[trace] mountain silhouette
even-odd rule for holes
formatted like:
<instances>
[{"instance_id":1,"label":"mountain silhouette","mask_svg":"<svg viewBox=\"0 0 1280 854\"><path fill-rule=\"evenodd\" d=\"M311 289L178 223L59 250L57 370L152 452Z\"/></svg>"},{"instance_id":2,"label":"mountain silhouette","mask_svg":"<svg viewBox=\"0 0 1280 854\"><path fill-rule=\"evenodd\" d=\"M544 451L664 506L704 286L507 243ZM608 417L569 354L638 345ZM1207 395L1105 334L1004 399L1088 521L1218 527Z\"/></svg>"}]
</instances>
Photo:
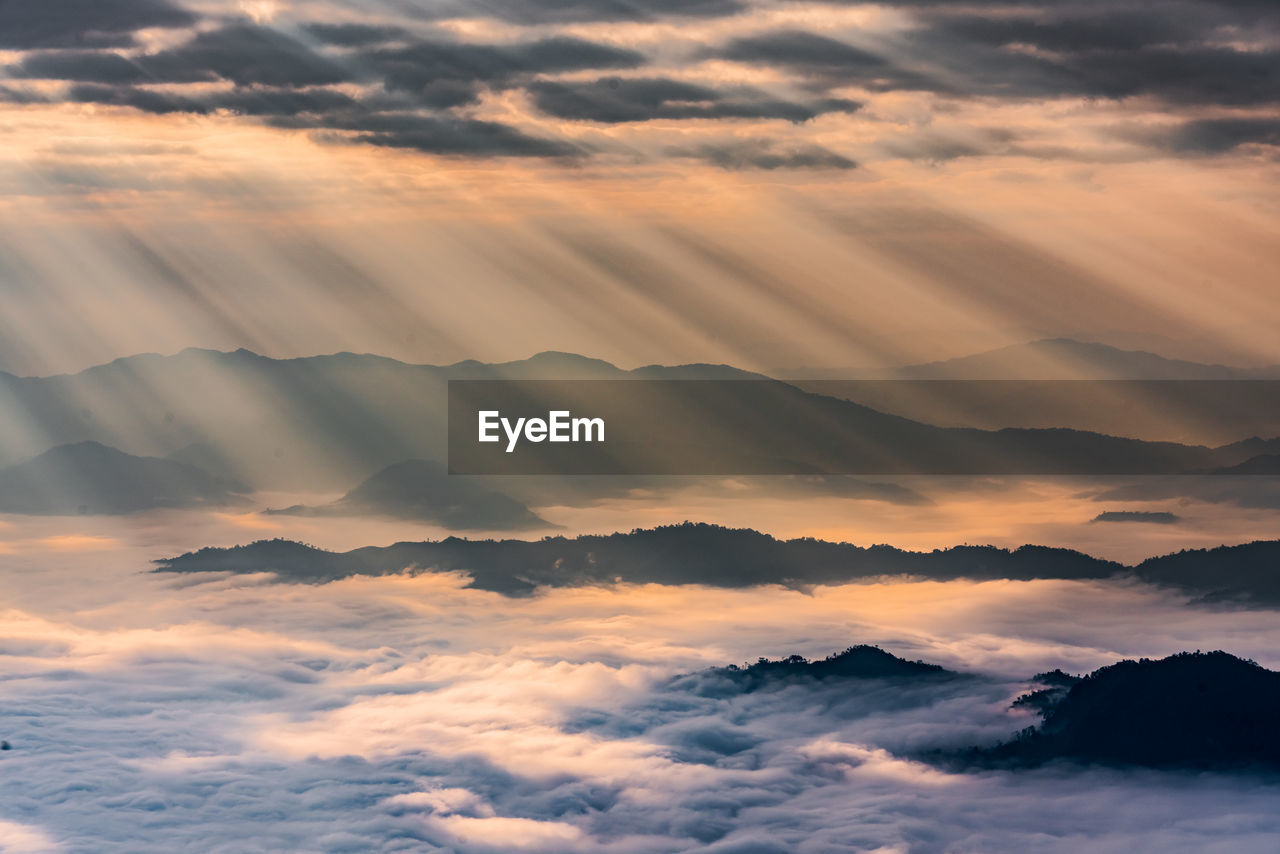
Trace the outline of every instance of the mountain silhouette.
<instances>
[{"instance_id":1,"label":"mountain silhouette","mask_svg":"<svg viewBox=\"0 0 1280 854\"><path fill-rule=\"evenodd\" d=\"M190 349L171 356L148 354L124 358L74 374L39 378L0 375L0 464L11 464L58 445L94 441L139 456L162 457L209 466L217 474L257 489L342 490L389 466L409 460L445 461L447 384L450 379L678 379L707 378L761 379L755 375L724 365L650 366L627 372L605 362L565 353L545 353L523 361L495 364L463 362L447 366L413 365L377 356L346 353L293 359L270 359L245 350L230 352ZM1106 436L1080 430L1018 429L997 431L946 429L881 412L873 408L775 383L769 406L753 406L751 424L729 428L748 453L764 447L783 471L853 471L888 474L922 470L937 473L1042 471L1047 473L1207 471L1240 464L1260 452L1255 448L1220 449ZM730 414L695 399L709 425ZM702 459L706 449L690 448L691 459ZM777 452L778 437L793 439Z\"/></svg>"},{"instance_id":2,"label":"mountain silhouette","mask_svg":"<svg viewBox=\"0 0 1280 854\"><path fill-rule=\"evenodd\" d=\"M1136 576L1150 583L1178 588L1197 595L1203 601L1236 602L1280 606L1280 541L1255 541L1250 543L1206 549L1183 550L1172 554L1150 558L1137 565L1133 571Z\"/></svg>"},{"instance_id":3,"label":"mountain silhouette","mask_svg":"<svg viewBox=\"0 0 1280 854\"><path fill-rule=\"evenodd\" d=\"M436 523L454 530L520 530L551 527L550 523L535 514L521 502L500 492L488 488L471 478L449 475L443 465L419 460L413 460L387 467L366 480L335 502L319 506L298 506L266 512L277 514L317 516L354 516L371 515Z\"/></svg>"},{"instance_id":4,"label":"mountain silhouette","mask_svg":"<svg viewBox=\"0 0 1280 854\"><path fill-rule=\"evenodd\" d=\"M957 678L961 675L937 665L903 659L872 645L857 645L822 659L809 660L798 654L776 660L761 658L754 663L712 669L707 673L728 680L740 691L747 692L779 684L871 679L888 680L933 680Z\"/></svg>"},{"instance_id":5,"label":"mountain silhouette","mask_svg":"<svg viewBox=\"0 0 1280 854\"><path fill-rule=\"evenodd\" d=\"M1058 380L1062 379L1159 380L1212 380L1280 378L1280 370L1269 368L1254 370L1168 358L1142 350L1127 350L1099 343L1078 341L1070 338L1049 338L1004 347L967 356L903 367L892 374L900 378L977 380L998 379Z\"/></svg>"},{"instance_id":6,"label":"mountain silhouette","mask_svg":"<svg viewBox=\"0 0 1280 854\"><path fill-rule=\"evenodd\" d=\"M1031 709L1043 715L1060 702L1074 685L1079 682L1081 678L1066 673L1059 669L1038 674L1031 680L1036 684L1044 686L1019 696L1011 704L1013 708Z\"/></svg>"},{"instance_id":7,"label":"mountain silhouette","mask_svg":"<svg viewBox=\"0 0 1280 854\"><path fill-rule=\"evenodd\" d=\"M1254 475L1280 475L1280 454L1260 454L1235 465L1225 467L1215 470L1212 474L1233 475L1239 474Z\"/></svg>"},{"instance_id":8,"label":"mountain silhouette","mask_svg":"<svg viewBox=\"0 0 1280 854\"><path fill-rule=\"evenodd\" d=\"M807 538L780 540L755 530L687 523L606 535L555 536L534 540L474 540L451 537L439 541L405 542L338 553L279 539L226 548L208 548L156 561L158 572L273 572L290 581L317 583L354 575L384 575L414 567L425 570L464 571L472 576L471 586L510 595L528 595L538 588L615 584L699 584L730 589L774 584L797 589L884 576L902 576L940 580L967 579L1097 579L1128 576L1179 590L1205 601L1234 601L1258 605L1280 605L1280 541L1261 541L1242 545L1177 552L1128 566L1067 549L1028 545L1013 549L967 545L921 553L880 545L866 547Z\"/></svg>"},{"instance_id":9,"label":"mountain silhouette","mask_svg":"<svg viewBox=\"0 0 1280 854\"><path fill-rule=\"evenodd\" d=\"M236 492L242 488L193 466L171 460L136 456L90 441L56 447L28 461L0 470L0 512L34 515L123 514L152 509L226 505L243 500Z\"/></svg>"},{"instance_id":10,"label":"mountain silhouette","mask_svg":"<svg viewBox=\"0 0 1280 854\"><path fill-rule=\"evenodd\" d=\"M1098 670L1073 684L1057 701L1048 706L1042 723L997 748L973 750L965 757L979 765L1024 766L1064 760L1078 763L1217 770L1252 769L1280 770L1280 731L1274 723L1280 718L1280 674L1217 650L1209 653L1181 653L1159 660L1124 661Z\"/></svg>"},{"instance_id":11,"label":"mountain silhouette","mask_svg":"<svg viewBox=\"0 0 1280 854\"><path fill-rule=\"evenodd\" d=\"M734 588L773 584L797 588L888 575L907 575L939 579L972 578L1104 578L1124 570L1123 566L1069 550L1027 546L1012 551L989 546L962 546L931 552L910 552L887 546L862 547L807 538L780 540L753 530L689 523L608 535L556 536L535 540L468 540L458 538L363 548L339 554L284 540L263 541L233 548L211 548L157 561L158 572L274 572L294 581L320 582L358 574L378 575L398 572L409 566L442 571L463 570L472 575L474 587L512 595L527 595L539 586L560 587L618 583L697 584Z\"/></svg>"}]
</instances>

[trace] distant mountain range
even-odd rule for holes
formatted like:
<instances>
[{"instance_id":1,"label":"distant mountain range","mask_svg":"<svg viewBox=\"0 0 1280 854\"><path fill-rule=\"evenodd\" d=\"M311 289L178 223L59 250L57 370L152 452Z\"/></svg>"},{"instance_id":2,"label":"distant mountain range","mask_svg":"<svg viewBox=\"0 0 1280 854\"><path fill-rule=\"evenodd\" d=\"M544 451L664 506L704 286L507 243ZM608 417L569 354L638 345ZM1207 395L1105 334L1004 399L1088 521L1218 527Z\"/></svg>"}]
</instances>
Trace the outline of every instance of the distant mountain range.
<instances>
[{"instance_id":1,"label":"distant mountain range","mask_svg":"<svg viewBox=\"0 0 1280 854\"><path fill-rule=\"evenodd\" d=\"M436 523L453 530L517 530L554 527L518 500L484 486L474 478L449 474L443 465L419 460L412 460L387 467L366 480L333 503L317 506L295 506L266 512L279 515L325 516L378 516Z\"/></svg>"},{"instance_id":2,"label":"distant mountain range","mask_svg":"<svg viewBox=\"0 0 1280 854\"><path fill-rule=\"evenodd\" d=\"M133 456L91 441L54 448L28 461L0 470L0 513L41 515L124 514L146 509L219 506L244 502L245 485L216 477L196 467L172 460Z\"/></svg>"},{"instance_id":3,"label":"distant mountain range","mask_svg":"<svg viewBox=\"0 0 1280 854\"><path fill-rule=\"evenodd\" d=\"M1145 439L1216 445L1234 442L1250 436L1280 436L1280 366L1246 369L1169 359L1150 353L1064 339L1046 339L955 359L906 367L874 374L811 372L792 382L808 391L840 397L884 412L935 425L984 429L1060 427Z\"/></svg>"},{"instance_id":4,"label":"distant mountain range","mask_svg":"<svg viewBox=\"0 0 1280 854\"><path fill-rule=\"evenodd\" d=\"M137 456L170 457L249 484L253 489L348 489L383 468L410 460L444 461L446 453L447 382L452 379L757 377L725 366L650 367L627 372L599 360L550 351L519 362L489 364L467 361L448 366L412 365L377 356L346 353L294 359L270 359L242 349L230 353L190 348L170 357L150 354L124 358L74 374L39 378L0 374L0 465L14 463L60 445L94 441Z\"/></svg>"},{"instance_id":5,"label":"distant mountain range","mask_svg":"<svg viewBox=\"0 0 1280 854\"><path fill-rule=\"evenodd\" d=\"M972 355L940 361L907 366L882 374L890 378L915 379L988 380L1223 380L1280 379L1280 365L1249 369L1167 358L1147 351L1122 349L1100 343L1084 342L1068 338L1053 338L1012 345Z\"/></svg>"},{"instance_id":6,"label":"distant mountain range","mask_svg":"<svg viewBox=\"0 0 1280 854\"><path fill-rule=\"evenodd\" d=\"M1280 540L1211 549L1182 551L1128 566L1068 549L1026 546L1011 550L988 546L960 546L929 552L911 552L884 545L866 547L807 538L780 540L754 530L687 523L622 533L522 540L471 540L452 537L440 541L408 542L337 553L278 538L230 548L209 548L156 561L158 572L274 572L287 582L320 583L349 576L394 574L410 567L426 571L466 571L472 578L471 586L512 596L530 595L538 588L618 584L695 584L733 588L775 584L799 589L883 576L907 576L931 579L1095 579L1129 576L1151 583L1175 588L1206 601L1235 601L1264 605L1280 605Z\"/></svg>"},{"instance_id":7,"label":"distant mountain range","mask_svg":"<svg viewBox=\"0 0 1280 854\"><path fill-rule=\"evenodd\" d=\"M449 379L657 379L764 378L725 365L652 366L626 371L601 361L563 353L544 353L527 360L493 365L470 361L448 366L411 365L377 356L348 354L277 360L242 350L228 353L191 349L172 356L139 355L69 375L29 379L0 373L0 465L14 465L58 446L94 442L136 457L160 458L201 469L221 481L258 490L349 490L380 471L414 460L442 464L446 455L446 390ZM941 428L830 395L815 394L778 382L777 405L763 408L748 437L767 442L779 435L804 435L803 448L787 448L779 463L800 472L843 471L888 474L917 471L963 473L976 468L986 472L1271 472L1280 449L1278 441L1231 442L1217 448L1114 437L1087 431L1059 429L974 430ZM1219 375L1221 366L1202 366L1075 342L1053 341L1026 346L1046 355L1089 354L1097 373ZM394 470L342 505L354 509L375 508L397 474ZM1001 360L1018 363L1018 352L1000 351L971 364L992 366ZM904 372L918 376L961 371L922 365ZM540 486L517 495L506 484L500 491L525 504ZM603 480L577 484L579 490L617 489ZM417 503L423 508L439 501L428 494ZM1218 426L1224 432L1234 415L1226 413ZM1266 409L1255 402L1244 408L1253 413ZM690 453L702 460L706 449L692 448ZM719 416L708 408L708 424Z\"/></svg>"}]
</instances>

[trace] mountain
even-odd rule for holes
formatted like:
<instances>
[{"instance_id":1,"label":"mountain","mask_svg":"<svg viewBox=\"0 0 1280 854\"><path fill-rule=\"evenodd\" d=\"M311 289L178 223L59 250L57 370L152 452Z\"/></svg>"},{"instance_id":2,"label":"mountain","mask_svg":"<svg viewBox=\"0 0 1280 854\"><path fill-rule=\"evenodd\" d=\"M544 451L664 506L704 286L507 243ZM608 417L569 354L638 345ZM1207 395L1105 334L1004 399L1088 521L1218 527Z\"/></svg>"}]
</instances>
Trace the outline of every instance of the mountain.
<instances>
[{"instance_id":1,"label":"mountain","mask_svg":"<svg viewBox=\"0 0 1280 854\"><path fill-rule=\"evenodd\" d=\"M371 515L436 523L453 530L518 530L553 527L549 523L535 514L521 502L500 492L487 488L471 478L449 475L442 465L426 461L412 460L387 467L364 481L337 501L323 506L298 506L266 512L277 514L317 516L356 516Z\"/></svg>"},{"instance_id":2,"label":"mountain","mask_svg":"<svg viewBox=\"0 0 1280 854\"><path fill-rule=\"evenodd\" d=\"M556 536L533 540L471 540L452 537L437 541L405 542L336 553L285 540L262 541L229 548L208 548L156 561L158 572L274 572L293 582L321 582L354 575L383 575L414 567L470 573L473 587L513 595L526 595L538 588L614 584L697 584L733 589L774 584L798 589L883 576L906 576L933 579L1097 579L1129 575L1152 584L1175 588L1206 600L1232 600L1267 606L1280 605L1280 541L1261 541L1242 545L1183 551L1128 566L1071 550L1029 545L1010 550L988 546L959 546L927 552L906 551L882 544L866 547L806 538L783 540L752 530L689 522L608 535Z\"/></svg>"},{"instance_id":3,"label":"mountain","mask_svg":"<svg viewBox=\"0 0 1280 854\"><path fill-rule=\"evenodd\" d=\"M1233 601L1280 606L1280 541L1256 541L1251 543L1207 549L1184 550L1172 554L1150 558L1134 567L1134 575L1150 583L1179 588L1197 595L1205 601Z\"/></svg>"},{"instance_id":4,"label":"mountain","mask_svg":"<svg viewBox=\"0 0 1280 854\"><path fill-rule=\"evenodd\" d=\"M1021 695L1014 700L1010 707L1029 709L1037 712L1043 716L1063 699L1071 688L1080 681L1080 677L1067 674L1059 669L1039 674L1032 678L1033 683L1042 687Z\"/></svg>"},{"instance_id":5,"label":"mountain","mask_svg":"<svg viewBox=\"0 0 1280 854\"><path fill-rule=\"evenodd\" d=\"M691 427L679 446L659 429L637 431L641 441L621 449L618 470L642 474L654 459L674 470L687 466L689 473L1027 473L1149 473L1207 471L1243 463L1258 451L1241 447L1222 449L1108 436L1087 431L1055 429L978 430L942 428L720 365L650 366L627 372L601 361L563 353L545 353L523 361L490 365L467 361L448 366L412 365L376 356L346 353L295 359L269 359L241 349L230 353L191 349L172 356L139 355L69 375L42 378L0 377L0 464L15 462L58 445L92 441L133 454L195 464L254 489L341 490L406 459L442 463L446 458L448 381L455 379L755 379L755 383L726 383L710 398L695 386L674 382L662 394L684 396L674 402ZM582 481L579 490L617 487L604 482ZM636 415L661 420L670 412L648 409Z\"/></svg>"},{"instance_id":6,"label":"mountain","mask_svg":"<svg viewBox=\"0 0 1280 854\"><path fill-rule=\"evenodd\" d=\"M1068 338L1053 338L1012 345L968 356L903 367L894 372L895 377L907 379L1032 380L1091 379L1098 380L1214 380L1280 378L1280 374L1168 358L1141 350L1125 350L1099 343L1083 342Z\"/></svg>"},{"instance_id":7,"label":"mountain","mask_svg":"<svg viewBox=\"0 0 1280 854\"><path fill-rule=\"evenodd\" d=\"M1249 769L1280 770L1280 730L1274 724L1280 717L1280 674L1221 651L1205 653L1181 653L1159 660L1123 661L1096 671L1072 685L1047 711L1042 724L995 748L973 750L967 758L986 765L1025 766L1065 760L1077 763L1216 770Z\"/></svg>"},{"instance_id":8,"label":"mountain","mask_svg":"<svg viewBox=\"0 0 1280 854\"><path fill-rule=\"evenodd\" d=\"M792 382L806 391L838 397L890 414L939 426L996 430L1004 428L1067 428L1125 437L1220 446L1251 435L1280 436L1280 367L1248 369L1170 359L1151 353L1065 339L1047 339L944 361L915 365L877 374L813 375Z\"/></svg>"},{"instance_id":9,"label":"mountain","mask_svg":"<svg viewBox=\"0 0 1280 854\"><path fill-rule=\"evenodd\" d=\"M541 586L564 587L614 583L701 584L731 588L775 584L796 588L887 575L907 575L941 579L968 578L1106 578L1124 570L1123 566L1069 550L1027 546L1012 551L988 546L961 546L934 552L908 552L888 546L862 547L807 538L782 541L753 530L688 523L622 533L545 538L538 540L467 540L458 538L363 548L339 554L279 539L230 548L211 548L157 561L158 572L275 572L293 581L318 582L359 574L389 574L414 566L443 571L462 570L471 574L473 587L522 596Z\"/></svg>"},{"instance_id":10,"label":"mountain","mask_svg":"<svg viewBox=\"0 0 1280 854\"><path fill-rule=\"evenodd\" d=\"M0 465L15 462L57 445L93 441L139 455L166 457L203 466L259 489L343 490L385 467L412 459L443 462L446 454L447 381L454 379L606 379L630 376L610 363L566 353L545 352L525 360L494 364L466 361L447 366L413 365L374 355L348 353L276 360L242 349L230 352L191 348L173 355L141 354L70 374L45 377L21 377L0 373ZM670 369L678 378L753 376L724 366L691 366L669 369L657 365L641 369L637 375L655 379Z\"/></svg>"},{"instance_id":11,"label":"mountain","mask_svg":"<svg viewBox=\"0 0 1280 854\"><path fill-rule=\"evenodd\" d=\"M1212 473L1223 475L1235 475L1239 474L1254 475L1280 475L1280 454L1262 454L1250 458L1238 464L1217 469Z\"/></svg>"},{"instance_id":12,"label":"mountain","mask_svg":"<svg viewBox=\"0 0 1280 854\"><path fill-rule=\"evenodd\" d=\"M244 499L235 494L240 488L237 484L220 479L196 467L171 460L134 456L92 441L56 447L28 461L0 470L0 512L36 515L119 514L159 508L181 508L232 504Z\"/></svg>"},{"instance_id":13,"label":"mountain","mask_svg":"<svg viewBox=\"0 0 1280 854\"><path fill-rule=\"evenodd\" d=\"M820 660L810 660L798 655L776 660L761 658L754 663L741 666L734 665L710 670L707 675L718 677L731 683L740 691L748 692L767 687L802 682L823 682L872 679L897 681L954 679L961 675L933 664L899 658L875 646L858 644Z\"/></svg>"}]
</instances>

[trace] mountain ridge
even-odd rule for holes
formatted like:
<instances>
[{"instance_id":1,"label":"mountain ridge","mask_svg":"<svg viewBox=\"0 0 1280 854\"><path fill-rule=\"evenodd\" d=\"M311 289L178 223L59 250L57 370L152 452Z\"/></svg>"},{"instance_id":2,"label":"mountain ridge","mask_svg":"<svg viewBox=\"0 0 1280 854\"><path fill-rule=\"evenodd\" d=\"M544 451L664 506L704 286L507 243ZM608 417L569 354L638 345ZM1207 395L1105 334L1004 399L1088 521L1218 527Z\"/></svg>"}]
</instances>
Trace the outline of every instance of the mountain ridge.
<instances>
[{"instance_id":1,"label":"mountain ridge","mask_svg":"<svg viewBox=\"0 0 1280 854\"><path fill-rule=\"evenodd\" d=\"M617 584L695 584L731 588L777 585L797 589L891 576L938 580L1053 579L1098 580L1130 577L1143 582L1174 589L1203 601L1265 606L1280 605L1280 579L1272 568L1280 564L1280 539L1160 555L1132 565L1097 558L1076 550L1026 544L1015 549L965 545L927 551L912 551L885 545L861 546L806 537L783 540L751 529L688 522L607 535L549 536L536 540L449 538L333 552L287 540L264 540L228 548L209 548L155 560L155 572L275 572L288 581L320 583L351 575L396 573L412 567L434 571L465 571L472 574L471 586L510 595L530 595L540 587L566 587Z\"/></svg>"}]
</instances>

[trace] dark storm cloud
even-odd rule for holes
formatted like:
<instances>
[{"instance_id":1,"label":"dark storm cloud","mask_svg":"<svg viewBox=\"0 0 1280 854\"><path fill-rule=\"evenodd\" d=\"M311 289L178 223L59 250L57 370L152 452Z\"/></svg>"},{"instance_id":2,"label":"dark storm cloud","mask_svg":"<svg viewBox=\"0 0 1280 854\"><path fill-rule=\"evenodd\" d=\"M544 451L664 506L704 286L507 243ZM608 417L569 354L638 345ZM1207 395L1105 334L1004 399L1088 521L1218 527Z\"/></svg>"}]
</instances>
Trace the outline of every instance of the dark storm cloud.
<instances>
[{"instance_id":1,"label":"dark storm cloud","mask_svg":"<svg viewBox=\"0 0 1280 854\"><path fill-rule=\"evenodd\" d=\"M95 84L77 84L68 91L70 101L128 107L155 114L178 113L206 114L222 110L253 116L292 116L322 113L355 108L358 102L343 93L324 89L304 90L259 88L234 90L196 97L190 97L127 86L110 86Z\"/></svg>"},{"instance_id":2,"label":"dark storm cloud","mask_svg":"<svg viewBox=\"0 0 1280 854\"><path fill-rule=\"evenodd\" d=\"M557 119L615 124L666 120L804 122L822 115L860 109L842 90L931 92L951 99L1144 98L1171 111L1214 105L1261 108L1280 103L1280 15L1270 3L1173 0L1166 15L1129 2L998 2L984 13L959 2L898 3L911 17L907 28L862 46L802 28L758 32L687 50L685 64L714 59L782 71L804 95L780 97L734 80L705 83L678 75L567 80L560 75L643 68L650 58L630 48L553 34L524 42L482 43L415 34L409 22L333 23L299 21L286 30L226 19L179 44L149 54L109 50L132 45L134 29L195 24L193 14L163 0L71 0L17 5L0 0L0 45L26 51L5 69L11 78L68 82L66 100L135 108L156 114L231 112L381 145L453 153L469 138L481 155L498 151L564 156L583 152L569 141L539 139L496 123L472 123L452 111L480 103L487 91L523 89L538 110ZM479 8L451 0L412 10L417 23L480 15L518 24L732 16L743 8L741 0L498 0ZM855 164L842 153L780 137L727 143L700 140L667 151L668 156L706 160L727 169L849 169ZM1179 156L1222 155L1252 144L1276 145L1272 116L1189 120L1167 131L1131 131L1127 139ZM1012 139L980 134L942 136L935 133L879 138L871 149L895 157L940 161L977 155L1087 156L1067 149L1020 149ZM50 97L11 87L0 91L5 103L27 103ZM236 89L226 93L180 88L189 83L215 83ZM417 124L410 131L366 129L364 125ZM336 91L343 84L359 88L359 94Z\"/></svg>"},{"instance_id":3,"label":"dark storm cloud","mask_svg":"<svg viewBox=\"0 0 1280 854\"><path fill-rule=\"evenodd\" d=\"M8 69L17 78L74 81L63 96L70 102L128 107L155 114L228 112L264 118L279 127L350 133L343 139L380 146L456 155L568 157L581 154L583 149L565 142L538 138L502 124L459 117L441 111L475 102L485 87L509 87L532 75L597 68L633 68L646 62L640 53L567 37L499 45L420 41L392 49L374 44L403 34L394 28L340 26L311 28L317 37L350 45L364 44L348 65L297 39L270 28L240 23L198 34L185 44L157 53L127 57L113 52L85 50L33 52ZM221 82L235 84L233 90L148 89L148 83ZM330 87L341 82L376 86L359 99ZM784 108L764 103L760 110Z\"/></svg>"},{"instance_id":4,"label":"dark storm cloud","mask_svg":"<svg viewBox=\"0 0 1280 854\"><path fill-rule=\"evenodd\" d=\"M1198 120L1185 123L1165 132L1147 135L1147 140L1172 152L1187 154L1221 154L1246 145L1280 146L1280 117L1253 117L1249 118L1227 118Z\"/></svg>"},{"instance_id":5,"label":"dark storm cloud","mask_svg":"<svg viewBox=\"0 0 1280 854\"><path fill-rule=\"evenodd\" d=\"M1118 50L1132 50L1148 46L1186 41L1189 37L1198 38L1203 32L1197 21L1181 16L1162 16L1136 10L1119 9L1113 13L1056 18L1017 16L963 15L937 19L942 30L971 41L998 46L1017 44L1031 45L1048 50L1074 52L1093 49Z\"/></svg>"},{"instance_id":6,"label":"dark storm cloud","mask_svg":"<svg viewBox=\"0 0 1280 854\"><path fill-rule=\"evenodd\" d=\"M153 55L147 60L150 67L187 69L195 73L207 73L240 85L297 86L312 86L345 82L351 78L351 72L336 62L314 51L300 41L271 28L247 24L235 24L219 29L200 33L185 45Z\"/></svg>"},{"instance_id":7,"label":"dark storm cloud","mask_svg":"<svg viewBox=\"0 0 1280 854\"><path fill-rule=\"evenodd\" d=\"M891 63L883 57L838 40L800 30L782 30L734 40L708 55L751 65L765 65L783 68L803 76L820 80L829 86L859 86L875 91L902 89L916 90L924 89L941 91L945 88L942 83L916 71Z\"/></svg>"},{"instance_id":8,"label":"dark storm cloud","mask_svg":"<svg viewBox=\"0 0 1280 854\"><path fill-rule=\"evenodd\" d=\"M1086 18L1062 18L1048 21L1032 18L994 18L973 15L933 17L907 38L908 49L913 55L930 56L942 68L955 94L1019 98L1054 97L1096 97L1114 99L1149 95L1173 106L1211 104L1241 105L1275 103L1280 97L1280 51L1273 49L1239 50L1205 41L1211 28L1189 27L1176 19L1164 20L1147 15L1097 13Z\"/></svg>"},{"instance_id":9,"label":"dark storm cloud","mask_svg":"<svg viewBox=\"0 0 1280 854\"><path fill-rule=\"evenodd\" d=\"M445 4L429 12L429 16L441 18L458 17L490 17L518 24L536 24L611 21L647 21L666 17L710 18L734 15L746 9L746 3L741 0L495 0L482 4L459 2Z\"/></svg>"},{"instance_id":10,"label":"dark storm cloud","mask_svg":"<svg viewBox=\"0 0 1280 854\"><path fill-rule=\"evenodd\" d=\"M328 118L319 123L325 128L354 132L347 140L383 147L409 149L431 154L484 156L571 157L583 154L583 150L566 142L527 135L515 128L498 123L446 116L436 117L413 114L385 114L357 115L346 118Z\"/></svg>"},{"instance_id":11,"label":"dark storm cloud","mask_svg":"<svg viewBox=\"0 0 1280 854\"><path fill-rule=\"evenodd\" d=\"M45 51L29 54L20 61L7 69L11 76L30 79L67 80L108 84L209 82L218 79L214 73L206 69L180 62L175 62L165 56L150 56L128 57L109 51L66 50L62 51Z\"/></svg>"},{"instance_id":12,"label":"dark storm cloud","mask_svg":"<svg viewBox=\"0 0 1280 854\"><path fill-rule=\"evenodd\" d=\"M452 42L420 42L401 48L370 51L361 55L361 61L380 71L389 90L417 91L437 85L442 81L460 81L468 84L505 82L522 75L575 71L602 68L635 68L647 61L641 53L568 37L554 37L533 42L510 45L467 44Z\"/></svg>"},{"instance_id":13,"label":"dark storm cloud","mask_svg":"<svg viewBox=\"0 0 1280 854\"><path fill-rule=\"evenodd\" d=\"M95 84L76 84L68 90L67 99L74 103L88 103L132 108L152 114L191 113L201 114L211 112L212 108L202 101L182 96L128 86L114 86Z\"/></svg>"},{"instance_id":14,"label":"dark storm cloud","mask_svg":"<svg viewBox=\"0 0 1280 854\"><path fill-rule=\"evenodd\" d=\"M193 39L173 49L130 57L107 51L48 51L30 54L9 70L15 76L112 84L127 83L181 83L225 80L240 86L258 85L299 87L332 84L350 80L353 74L334 61L316 52L301 42L273 29L245 24L234 25L197 34Z\"/></svg>"},{"instance_id":15,"label":"dark storm cloud","mask_svg":"<svg viewBox=\"0 0 1280 854\"><path fill-rule=\"evenodd\" d=\"M847 170L856 168L856 162L844 156L818 145L809 144L790 146L778 146L767 140L756 140L687 147L670 147L666 153L670 156L700 159L726 170L733 171L749 170L828 169Z\"/></svg>"},{"instance_id":16,"label":"dark storm cloud","mask_svg":"<svg viewBox=\"0 0 1280 854\"><path fill-rule=\"evenodd\" d=\"M727 118L780 119L792 122L804 122L826 112L854 112L860 105L856 102L831 98L808 106L774 98L756 89L741 87L725 91L665 78L627 79L613 77L590 82L537 82L528 87L535 104L544 112L561 118L609 123L640 122L658 119L722 119Z\"/></svg>"},{"instance_id":17,"label":"dark storm cloud","mask_svg":"<svg viewBox=\"0 0 1280 854\"><path fill-rule=\"evenodd\" d=\"M100 46L122 46L132 44L134 31L152 27L180 27L195 24L195 16L181 7L163 0L1 0L0 5L0 48L20 50L45 47Z\"/></svg>"},{"instance_id":18,"label":"dark storm cloud","mask_svg":"<svg viewBox=\"0 0 1280 854\"><path fill-rule=\"evenodd\" d=\"M383 26L353 23L328 24L323 23L306 24L305 29L311 36L328 44L344 47L363 47L408 39L408 32L402 28L395 26Z\"/></svg>"},{"instance_id":19,"label":"dark storm cloud","mask_svg":"<svg viewBox=\"0 0 1280 854\"><path fill-rule=\"evenodd\" d=\"M1092 51L1074 55L1063 63L1070 75L1081 80L1079 92L1113 98L1149 94L1173 104L1227 104L1242 105L1280 102L1280 51L1240 51L1219 47L1199 47L1183 48L1159 47L1133 52Z\"/></svg>"},{"instance_id":20,"label":"dark storm cloud","mask_svg":"<svg viewBox=\"0 0 1280 854\"><path fill-rule=\"evenodd\" d=\"M959 13L934 7L918 10L917 25L888 48L895 60L829 37L801 30L784 30L731 40L712 55L746 64L761 64L784 69L827 87L858 86L874 90L925 90L947 95L1013 98L1070 97L1121 98L1150 95L1172 105L1276 103L1280 98L1280 52L1273 48L1237 49L1228 42L1249 40L1248 21L1221 8L1202 3L1178 5L1178 14L1160 16L1135 7L1080 4L1022 8L1013 13L1001 15Z\"/></svg>"},{"instance_id":21,"label":"dark storm cloud","mask_svg":"<svg viewBox=\"0 0 1280 854\"><path fill-rule=\"evenodd\" d=\"M800 69L852 71L864 69L883 70L889 66L885 59L841 41L799 30L786 30L733 40L718 53L721 58L745 62L762 62Z\"/></svg>"}]
</instances>

